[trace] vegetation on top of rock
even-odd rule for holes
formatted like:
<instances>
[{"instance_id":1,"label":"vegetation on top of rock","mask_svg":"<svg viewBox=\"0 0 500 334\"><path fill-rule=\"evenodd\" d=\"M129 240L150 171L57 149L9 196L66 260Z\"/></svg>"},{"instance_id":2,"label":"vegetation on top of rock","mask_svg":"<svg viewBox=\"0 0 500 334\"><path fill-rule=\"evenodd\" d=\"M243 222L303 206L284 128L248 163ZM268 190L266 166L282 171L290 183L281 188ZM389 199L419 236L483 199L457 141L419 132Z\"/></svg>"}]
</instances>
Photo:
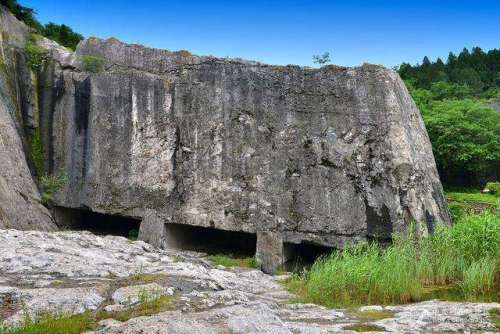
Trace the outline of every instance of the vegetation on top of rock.
<instances>
[{"instance_id":1,"label":"vegetation on top of rock","mask_svg":"<svg viewBox=\"0 0 500 334\"><path fill-rule=\"evenodd\" d=\"M321 66L331 62L330 53L328 52L326 52L320 55L313 55L313 62Z\"/></svg>"},{"instance_id":2,"label":"vegetation on top of rock","mask_svg":"<svg viewBox=\"0 0 500 334\"><path fill-rule=\"evenodd\" d=\"M49 313L45 312L40 314L35 317L26 316L22 322L18 325L10 328L0 327L0 334L78 334L98 328L98 322L105 319L114 319L120 321L126 321L132 318L151 315L174 309L174 297L171 296L141 293L139 303L133 306L120 311L109 312L101 311L94 313L87 311L83 313L72 315L68 313Z\"/></svg>"},{"instance_id":3,"label":"vegetation on top of rock","mask_svg":"<svg viewBox=\"0 0 500 334\"><path fill-rule=\"evenodd\" d=\"M104 67L105 60L102 58L98 56L88 55L83 55L82 58L83 69L88 72L97 73L103 71Z\"/></svg>"},{"instance_id":4,"label":"vegetation on top of rock","mask_svg":"<svg viewBox=\"0 0 500 334\"><path fill-rule=\"evenodd\" d=\"M46 50L45 50L37 45L37 36L33 33L28 40L26 45L25 52L26 50L27 63L33 71L37 71L41 66L46 55Z\"/></svg>"},{"instance_id":5,"label":"vegetation on top of rock","mask_svg":"<svg viewBox=\"0 0 500 334\"><path fill-rule=\"evenodd\" d=\"M71 28L63 24L60 25L50 22L44 25L39 22L36 18L36 12L34 9L20 5L16 0L0 0L0 4L4 6L18 19L22 21L42 35L59 43L64 46L74 50L79 42L84 39L82 35L73 31Z\"/></svg>"},{"instance_id":6,"label":"vegetation on top of rock","mask_svg":"<svg viewBox=\"0 0 500 334\"><path fill-rule=\"evenodd\" d=\"M88 331L93 330L97 328L97 324L93 318L92 313L88 311L81 314L75 315L61 313L57 314L49 313L41 313L36 319L28 316L16 327L6 328L0 327L0 334L69 334L79 334Z\"/></svg>"},{"instance_id":7,"label":"vegetation on top of rock","mask_svg":"<svg viewBox=\"0 0 500 334\"><path fill-rule=\"evenodd\" d=\"M434 234L419 240L411 235L404 237L395 235L393 244L385 249L376 244L363 244L349 247L338 253L333 253L328 257L318 260L309 271L294 276L286 285L300 297L300 301L317 303L332 307L367 304L403 303L422 300L425 296L423 287L458 287L460 300L488 300L496 297L500 292L499 277L500 269L500 215L486 211L478 215L464 215L453 227L437 226Z\"/></svg>"},{"instance_id":8,"label":"vegetation on top of rock","mask_svg":"<svg viewBox=\"0 0 500 334\"><path fill-rule=\"evenodd\" d=\"M83 40L83 36L73 31L71 28L64 24L59 25L52 22L46 24L41 32L44 36L52 40L56 41L56 42L73 50L75 50L79 42Z\"/></svg>"}]
</instances>

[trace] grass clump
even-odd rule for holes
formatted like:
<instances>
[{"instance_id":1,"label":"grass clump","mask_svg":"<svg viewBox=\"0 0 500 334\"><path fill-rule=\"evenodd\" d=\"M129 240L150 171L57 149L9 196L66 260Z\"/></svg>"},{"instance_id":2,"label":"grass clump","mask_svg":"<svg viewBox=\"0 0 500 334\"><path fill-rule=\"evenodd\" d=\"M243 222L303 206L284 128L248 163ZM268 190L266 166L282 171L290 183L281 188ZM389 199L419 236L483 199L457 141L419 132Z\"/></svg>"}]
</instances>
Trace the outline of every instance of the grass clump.
<instances>
[{"instance_id":1,"label":"grass clump","mask_svg":"<svg viewBox=\"0 0 500 334\"><path fill-rule=\"evenodd\" d=\"M104 65L105 61L103 58L96 56L89 55L85 55L83 56L82 57L82 62L84 71L95 73L98 73L103 71L104 69Z\"/></svg>"},{"instance_id":2,"label":"grass clump","mask_svg":"<svg viewBox=\"0 0 500 334\"><path fill-rule=\"evenodd\" d=\"M359 324L349 325L342 328L345 330L350 330L358 332L373 332L386 331L382 327L370 324L362 323L357 323Z\"/></svg>"},{"instance_id":3,"label":"grass clump","mask_svg":"<svg viewBox=\"0 0 500 334\"><path fill-rule=\"evenodd\" d=\"M86 331L95 330L97 327L97 323L91 312L87 312L76 315L72 315L61 313L57 314L45 313L41 314L35 319L27 315L19 325L9 328L0 328L0 334L79 334Z\"/></svg>"},{"instance_id":4,"label":"grass clump","mask_svg":"<svg viewBox=\"0 0 500 334\"><path fill-rule=\"evenodd\" d=\"M465 215L452 227L438 226L434 235L419 239L411 234L405 237L394 235L394 243L385 249L376 244L364 244L348 247L342 251L318 260L309 271L294 275L285 285L299 296L300 301L316 303L331 307L341 307L364 304L404 303L422 300L431 296L424 291L429 287L455 287L459 292L461 300L483 300L498 299L500 272L500 219L499 215L491 212L484 212L477 215Z\"/></svg>"},{"instance_id":5,"label":"grass clump","mask_svg":"<svg viewBox=\"0 0 500 334\"><path fill-rule=\"evenodd\" d=\"M394 314L391 312L383 310L365 310L363 311L359 311L355 312L355 314L360 320L365 321L375 321L394 317Z\"/></svg>"},{"instance_id":6,"label":"grass clump","mask_svg":"<svg viewBox=\"0 0 500 334\"><path fill-rule=\"evenodd\" d=\"M126 321L132 318L143 316L148 316L162 312L172 310L175 308L173 296L161 295L156 292L152 292L142 291L139 296L139 303L132 307L119 311L111 312L99 311L96 317L100 320L111 318L120 321Z\"/></svg>"},{"instance_id":7,"label":"grass clump","mask_svg":"<svg viewBox=\"0 0 500 334\"><path fill-rule=\"evenodd\" d=\"M148 293L145 291L140 294L138 304L122 311L109 312L101 311L94 313L87 311L81 314L72 315L63 313L42 313L36 317L31 317L27 315L19 325L7 328L0 326L0 334L79 334L88 331L96 330L98 326L98 322L105 319L114 319L120 321L126 321L132 318L143 316L147 316L174 309L174 296L169 296L161 295L155 292Z\"/></svg>"},{"instance_id":8,"label":"grass clump","mask_svg":"<svg viewBox=\"0 0 500 334\"><path fill-rule=\"evenodd\" d=\"M137 273L131 276L130 275L130 280L135 283L144 283L144 284L156 282L160 281L168 277L166 276L168 275L161 273Z\"/></svg>"},{"instance_id":9,"label":"grass clump","mask_svg":"<svg viewBox=\"0 0 500 334\"><path fill-rule=\"evenodd\" d=\"M257 268L259 267L257 259L254 257L237 258L219 254L217 255L212 255L207 258L215 265L221 265L225 267L236 267L253 268Z\"/></svg>"},{"instance_id":10,"label":"grass clump","mask_svg":"<svg viewBox=\"0 0 500 334\"><path fill-rule=\"evenodd\" d=\"M500 308L494 308L490 310L489 311L490 319L496 329L500 329Z\"/></svg>"}]
</instances>

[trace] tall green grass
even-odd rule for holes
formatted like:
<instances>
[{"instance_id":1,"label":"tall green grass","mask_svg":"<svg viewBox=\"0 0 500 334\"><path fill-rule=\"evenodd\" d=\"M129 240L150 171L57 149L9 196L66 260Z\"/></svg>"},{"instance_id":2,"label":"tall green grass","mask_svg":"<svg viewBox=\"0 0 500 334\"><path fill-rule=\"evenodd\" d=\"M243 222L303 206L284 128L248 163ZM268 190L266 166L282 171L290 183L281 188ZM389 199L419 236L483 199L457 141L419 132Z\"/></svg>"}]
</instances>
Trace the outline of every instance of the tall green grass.
<instances>
[{"instance_id":1,"label":"tall green grass","mask_svg":"<svg viewBox=\"0 0 500 334\"><path fill-rule=\"evenodd\" d=\"M371 304L403 303L422 300L425 287L436 286L455 286L459 288L462 299L471 300L486 298L498 299L499 287L500 241L500 218L498 213L485 212L480 214L463 216L453 227L438 226L433 235L421 239L411 232L405 236L396 235L391 246L384 248L376 244L360 244L346 248L342 251L318 260L309 271L295 275L287 284L290 289L299 295L302 301L317 303L332 307Z\"/></svg>"}]
</instances>

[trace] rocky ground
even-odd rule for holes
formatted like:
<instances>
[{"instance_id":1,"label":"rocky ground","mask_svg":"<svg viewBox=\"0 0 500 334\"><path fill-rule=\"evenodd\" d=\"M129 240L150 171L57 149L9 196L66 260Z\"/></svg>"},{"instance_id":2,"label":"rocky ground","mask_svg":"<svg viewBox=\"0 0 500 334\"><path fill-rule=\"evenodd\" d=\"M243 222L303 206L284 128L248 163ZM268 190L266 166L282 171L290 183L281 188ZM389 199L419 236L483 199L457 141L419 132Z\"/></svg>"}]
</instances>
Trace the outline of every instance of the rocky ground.
<instances>
[{"instance_id":1,"label":"rocky ground","mask_svg":"<svg viewBox=\"0 0 500 334\"><path fill-rule=\"evenodd\" d=\"M171 310L152 315L133 318L127 321L100 320L101 329L93 333L317 333L356 333L351 329L406 333L455 332L494 332L496 328L489 322L488 310L500 306L494 303L460 303L433 301L397 306L371 306L358 309L330 309L310 304L294 304L289 302L292 297L279 283L283 276L269 276L257 270L215 267L200 253L159 250L141 241L132 242L124 238L111 236L101 237L85 232L27 232L12 230L0 230L0 320L7 324L17 323L27 313L35 315L42 311L79 313L90 310L106 314L133 307L141 302L141 294L148 293L169 297L172 302ZM375 310L377 317L371 317Z\"/></svg>"}]
</instances>

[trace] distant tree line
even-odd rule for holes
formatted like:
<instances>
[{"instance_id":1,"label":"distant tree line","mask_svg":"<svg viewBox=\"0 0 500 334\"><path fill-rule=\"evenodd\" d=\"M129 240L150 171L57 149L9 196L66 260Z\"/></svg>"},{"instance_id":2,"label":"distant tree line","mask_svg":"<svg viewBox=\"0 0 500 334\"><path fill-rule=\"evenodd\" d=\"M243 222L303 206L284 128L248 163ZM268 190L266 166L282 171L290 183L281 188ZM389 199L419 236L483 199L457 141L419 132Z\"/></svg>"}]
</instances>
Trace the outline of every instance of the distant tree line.
<instances>
[{"instance_id":1,"label":"distant tree line","mask_svg":"<svg viewBox=\"0 0 500 334\"><path fill-rule=\"evenodd\" d=\"M422 114L432 145L435 158L442 182L448 187L465 186L482 186L489 181L498 181L500 176L500 50L494 49L486 52L475 46L470 53L466 47L457 57L451 51L445 64L439 57L435 62L431 62L428 57L424 57L422 64L414 65L403 63L398 70Z\"/></svg>"},{"instance_id":2,"label":"distant tree line","mask_svg":"<svg viewBox=\"0 0 500 334\"><path fill-rule=\"evenodd\" d=\"M500 49L495 49L485 52L480 47L475 47L470 51L466 48L457 56L450 51L446 62L439 58L432 63L427 56L423 58L422 63L417 65L411 65L407 63L401 64L398 71L403 80L407 80L411 82L414 87L424 89L431 89L432 84L438 82L444 82L453 83L458 85L467 86L471 94L480 94L490 90L494 90L500 88Z\"/></svg>"},{"instance_id":3,"label":"distant tree line","mask_svg":"<svg viewBox=\"0 0 500 334\"><path fill-rule=\"evenodd\" d=\"M50 39L55 41L64 46L74 50L79 42L83 39L82 35L75 32L69 27L63 24L60 25L50 22L44 25L39 22L36 18L36 10L21 5L15 0L0 0L0 4L4 6L15 16L40 34Z\"/></svg>"}]
</instances>

